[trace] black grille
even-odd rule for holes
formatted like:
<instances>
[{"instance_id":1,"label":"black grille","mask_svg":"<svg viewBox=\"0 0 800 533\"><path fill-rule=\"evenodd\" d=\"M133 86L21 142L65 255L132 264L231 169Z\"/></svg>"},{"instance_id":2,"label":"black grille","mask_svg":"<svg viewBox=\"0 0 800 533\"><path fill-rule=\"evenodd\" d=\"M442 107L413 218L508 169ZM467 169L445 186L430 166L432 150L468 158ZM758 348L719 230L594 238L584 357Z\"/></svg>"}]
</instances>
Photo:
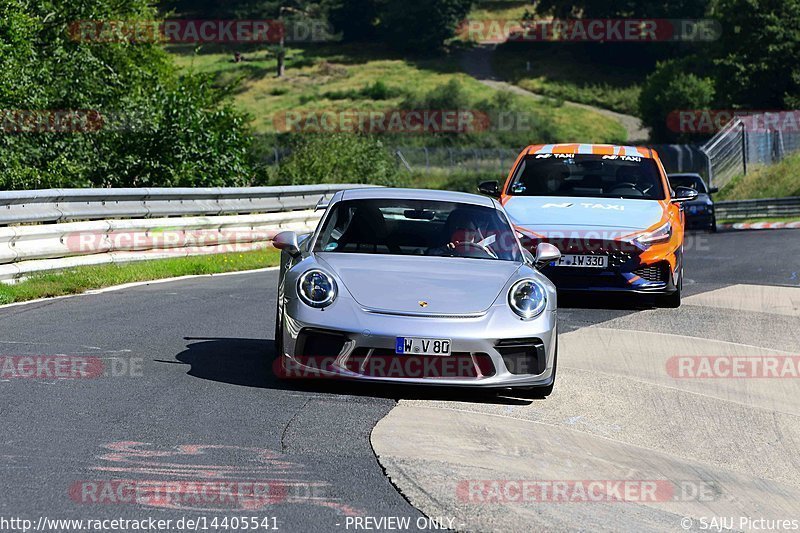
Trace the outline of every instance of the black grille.
<instances>
[{"instance_id":1,"label":"black grille","mask_svg":"<svg viewBox=\"0 0 800 533\"><path fill-rule=\"evenodd\" d=\"M535 254L536 248L539 242L549 242L557 247L562 254L608 255L609 259L609 266L613 268L620 267L631 261L639 252L638 248L628 242L597 239L560 239L538 240L527 238L523 238L523 245Z\"/></svg>"},{"instance_id":2,"label":"black grille","mask_svg":"<svg viewBox=\"0 0 800 533\"><path fill-rule=\"evenodd\" d=\"M653 282L666 282L668 277L668 265L664 263L658 263L658 264L642 267L634 271L634 274L645 280Z\"/></svg>"},{"instance_id":3,"label":"black grille","mask_svg":"<svg viewBox=\"0 0 800 533\"><path fill-rule=\"evenodd\" d=\"M422 378L442 378L471 379L494 376L496 372L490 356L484 353L452 352L450 356L403 355L397 354L392 349L360 347L354 350L347 362L347 368L352 371L369 377Z\"/></svg>"},{"instance_id":4,"label":"black grille","mask_svg":"<svg viewBox=\"0 0 800 533\"><path fill-rule=\"evenodd\" d=\"M511 374L519 375L524 374L532 374L537 375L543 373L546 367L546 356L544 344L539 338L520 338L518 339L505 339L497 341L496 348L502 358L506 367Z\"/></svg>"},{"instance_id":5,"label":"black grille","mask_svg":"<svg viewBox=\"0 0 800 533\"><path fill-rule=\"evenodd\" d=\"M308 328L301 331L298 337L296 355L310 357L335 357L341 352L345 342L345 337L339 333L322 330Z\"/></svg>"}]
</instances>

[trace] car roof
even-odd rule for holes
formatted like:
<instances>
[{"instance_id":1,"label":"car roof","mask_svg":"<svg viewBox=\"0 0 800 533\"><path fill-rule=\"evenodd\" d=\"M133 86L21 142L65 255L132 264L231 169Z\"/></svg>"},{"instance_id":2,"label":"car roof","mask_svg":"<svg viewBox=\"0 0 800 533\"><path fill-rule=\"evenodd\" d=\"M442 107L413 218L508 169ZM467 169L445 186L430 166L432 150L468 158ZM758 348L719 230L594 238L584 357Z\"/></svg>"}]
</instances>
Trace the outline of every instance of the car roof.
<instances>
[{"instance_id":1,"label":"car roof","mask_svg":"<svg viewBox=\"0 0 800 533\"><path fill-rule=\"evenodd\" d=\"M347 189L337 194L338 198L334 197L333 201L365 199L390 199L443 201L461 203L498 208L499 204L494 199L476 194L429 189L415 189L380 187L365 187L367 188Z\"/></svg>"},{"instance_id":2,"label":"car roof","mask_svg":"<svg viewBox=\"0 0 800 533\"><path fill-rule=\"evenodd\" d=\"M652 149L645 147L605 144L563 143L558 144L541 144L528 146L526 149L526 155L537 154L581 154L634 156L646 158L652 158L656 155Z\"/></svg>"}]
</instances>

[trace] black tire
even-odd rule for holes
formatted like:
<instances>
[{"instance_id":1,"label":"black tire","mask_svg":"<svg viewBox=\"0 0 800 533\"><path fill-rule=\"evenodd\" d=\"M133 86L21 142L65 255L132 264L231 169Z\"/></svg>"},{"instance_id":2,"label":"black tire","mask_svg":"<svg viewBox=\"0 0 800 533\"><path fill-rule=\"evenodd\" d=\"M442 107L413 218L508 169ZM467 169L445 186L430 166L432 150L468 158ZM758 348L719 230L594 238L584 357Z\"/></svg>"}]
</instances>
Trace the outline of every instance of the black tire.
<instances>
[{"instance_id":1,"label":"black tire","mask_svg":"<svg viewBox=\"0 0 800 533\"><path fill-rule=\"evenodd\" d=\"M668 308L679 308L681 304L681 290L679 289L672 293L665 295L659 295L658 300L659 307Z\"/></svg>"},{"instance_id":2,"label":"black tire","mask_svg":"<svg viewBox=\"0 0 800 533\"><path fill-rule=\"evenodd\" d=\"M274 359L282 358L283 350L283 331L281 325L280 314L279 310L276 310L276 314L274 334Z\"/></svg>"},{"instance_id":3,"label":"black tire","mask_svg":"<svg viewBox=\"0 0 800 533\"><path fill-rule=\"evenodd\" d=\"M684 275L683 262L683 249L681 246L681 259L680 274L676 284L676 290L672 293L656 296L656 302L659 307L668 308L679 308L681 304L681 300L682 284Z\"/></svg>"},{"instance_id":4,"label":"black tire","mask_svg":"<svg viewBox=\"0 0 800 533\"><path fill-rule=\"evenodd\" d=\"M709 228L708 228L710 233L716 233L717 231L717 224L716 217L715 214L712 218Z\"/></svg>"}]
</instances>

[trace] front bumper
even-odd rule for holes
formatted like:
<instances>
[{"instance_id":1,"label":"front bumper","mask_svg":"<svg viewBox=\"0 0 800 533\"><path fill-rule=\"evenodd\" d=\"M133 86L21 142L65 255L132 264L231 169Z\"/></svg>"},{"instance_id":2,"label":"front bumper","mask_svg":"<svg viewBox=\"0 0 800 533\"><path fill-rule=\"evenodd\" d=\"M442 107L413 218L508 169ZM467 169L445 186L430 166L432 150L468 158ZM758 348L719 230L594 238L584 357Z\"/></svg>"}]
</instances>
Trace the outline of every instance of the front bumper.
<instances>
[{"instance_id":1,"label":"front bumper","mask_svg":"<svg viewBox=\"0 0 800 533\"><path fill-rule=\"evenodd\" d=\"M654 254L651 250L643 251L632 245L618 242L606 241L590 242L586 241L577 243L551 242L560 249L563 255L573 254L584 255L608 255L608 266L604 268L556 266L552 265L545 267L541 270L555 285L559 291L580 291L655 294L671 294L679 287L682 258L681 248ZM523 244L534 253L538 242L548 242L540 240L534 241L529 240Z\"/></svg>"},{"instance_id":2,"label":"front bumper","mask_svg":"<svg viewBox=\"0 0 800 533\"><path fill-rule=\"evenodd\" d=\"M702 214L686 215L686 229L690 230L699 229L707 229L711 227L715 224L714 214L704 213Z\"/></svg>"},{"instance_id":3,"label":"front bumper","mask_svg":"<svg viewBox=\"0 0 800 533\"><path fill-rule=\"evenodd\" d=\"M556 310L549 308L532 321L521 321L506 305L493 306L484 314L477 316L452 317L392 315L365 310L350 298L340 298L325 310L313 309L294 299L285 301L283 317L283 340L284 352L279 358L280 371L288 378L337 378L373 382L460 387L497 388L549 386L552 382L556 334ZM451 356L420 356L398 355L394 353L397 337L451 339Z\"/></svg>"}]
</instances>

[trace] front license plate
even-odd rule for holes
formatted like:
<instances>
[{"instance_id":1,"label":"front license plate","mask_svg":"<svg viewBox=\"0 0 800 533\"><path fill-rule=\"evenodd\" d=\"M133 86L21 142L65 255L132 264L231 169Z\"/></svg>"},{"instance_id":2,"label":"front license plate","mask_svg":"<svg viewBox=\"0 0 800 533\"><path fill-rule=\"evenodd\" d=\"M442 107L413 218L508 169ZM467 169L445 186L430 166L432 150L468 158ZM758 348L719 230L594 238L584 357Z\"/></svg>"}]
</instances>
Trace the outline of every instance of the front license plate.
<instances>
[{"instance_id":1,"label":"front license plate","mask_svg":"<svg viewBox=\"0 0 800 533\"><path fill-rule=\"evenodd\" d=\"M447 356L451 355L451 341L447 339L417 338L411 337L396 337L396 353L407 355L424 355Z\"/></svg>"},{"instance_id":2,"label":"front license plate","mask_svg":"<svg viewBox=\"0 0 800 533\"><path fill-rule=\"evenodd\" d=\"M562 256L559 260L550 264L554 266L577 267L602 268L606 268L608 265L608 255L571 255L567 254Z\"/></svg>"}]
</instances>

